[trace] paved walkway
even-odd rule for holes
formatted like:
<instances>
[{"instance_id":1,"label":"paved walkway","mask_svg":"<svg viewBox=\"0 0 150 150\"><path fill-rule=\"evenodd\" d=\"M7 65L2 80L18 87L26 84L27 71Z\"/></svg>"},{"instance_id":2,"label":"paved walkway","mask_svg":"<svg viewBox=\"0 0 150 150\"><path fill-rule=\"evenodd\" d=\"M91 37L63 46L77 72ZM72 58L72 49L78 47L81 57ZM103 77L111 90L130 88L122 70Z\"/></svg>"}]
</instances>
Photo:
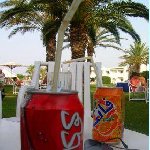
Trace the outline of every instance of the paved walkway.
<instances>
[{"instance_id":1,"label":"paved walkway","mask_svg":"<svg viewBox=\"0 0 150 150\"><path fill-rule=\"evenodd\" d=\"M20 150L20 124L19 122L15 122L9 121L5 119L0 119L0 150ZM127 129L125 129L124 134L124 139L123 139L128 146L129 146L129 149L148 150L149 150L149 136L147 136L143 134L138 133ZM90 133L85 135L86 136L85 139L87 138L91 138L91 134Z\"/></svg>"}]
</instances>

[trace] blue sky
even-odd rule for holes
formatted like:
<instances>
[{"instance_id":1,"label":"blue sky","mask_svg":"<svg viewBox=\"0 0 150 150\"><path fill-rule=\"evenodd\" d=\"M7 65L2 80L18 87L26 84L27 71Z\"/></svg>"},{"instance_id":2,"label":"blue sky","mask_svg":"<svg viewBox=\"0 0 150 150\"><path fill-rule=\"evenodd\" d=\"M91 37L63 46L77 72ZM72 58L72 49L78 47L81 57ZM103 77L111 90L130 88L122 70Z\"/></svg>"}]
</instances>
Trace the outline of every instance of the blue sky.
<instances>
[{"instance_id":1,"label":"blue sky","mask_svg":"<svg viewBox=\"0 0 150 150\"><path fill-rule=\"evenodd\" d=\"M0 29L0 53L1 51L0 59L0 63L3 63L13 61L23 64L33 64L35 60L36 62L37 60L44 61L45 61L45 55L46 55L45 51L45 47L43 47L42 42L40 38L40 34L39 32L29 33L22 35L20 33L14 36L10 39L8 39L8 36L11 30ZM96 48L95 51L96 51L96 55L94 57L95 61L98 62L102 62L102 65L106 67L113 67L118 66L118 63L122 61L118 57L122 55L122 52L109 48ZM142 42L146 42L148 46L148 22L143 19L139 18L130 18L132 24L135 30L140 36L142 40ZM133 42L132 38L127 34L121 32L121 37L127 38L129 40L123 41L122 42L122 47L127 49ZM62 61L70 59L70 52L68 49L63 51L62 57ZM16 68L12 70L17 73L24 73L25 69L17 68ZM148 0L136 0L136 1L144 4L148 7ZM0 0L1 3L2 0Z\"/></svg>"}]
</instances>

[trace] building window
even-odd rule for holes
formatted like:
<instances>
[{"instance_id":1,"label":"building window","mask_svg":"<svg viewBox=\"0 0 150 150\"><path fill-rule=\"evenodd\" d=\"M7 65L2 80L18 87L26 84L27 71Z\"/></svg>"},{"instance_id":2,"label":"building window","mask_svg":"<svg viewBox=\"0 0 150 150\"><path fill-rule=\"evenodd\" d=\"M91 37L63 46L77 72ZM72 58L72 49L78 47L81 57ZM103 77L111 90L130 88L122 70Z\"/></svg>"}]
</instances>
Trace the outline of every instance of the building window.
<instances>
[{"instance_id":1,"label":"building window","mask_svg":"<svg viewBox=\"0 0 150 150\"><path fill-rule=\"evenodd\" d=\"M118 77L118 81L119 79L122 83L123 79L122 77Z\"/></svg>"},{"instance_id":2,"label":"building window","mask_svg":"<svg viewBox=\"0 0 150 150\"><path fill-rule=\"evenodd\" d=\"M111 70L112 73L117 73L117 70Z\"/></svg>"},{"instance_id":3,"label":"building window","mask_svg":"<svg viewBox=\"0 0 150 150\"><path fill-rule=\"evenodd\" d=\"M123 73L123 70L120 70L117 72L122 73Z\"/></svg>"}]
</instances>

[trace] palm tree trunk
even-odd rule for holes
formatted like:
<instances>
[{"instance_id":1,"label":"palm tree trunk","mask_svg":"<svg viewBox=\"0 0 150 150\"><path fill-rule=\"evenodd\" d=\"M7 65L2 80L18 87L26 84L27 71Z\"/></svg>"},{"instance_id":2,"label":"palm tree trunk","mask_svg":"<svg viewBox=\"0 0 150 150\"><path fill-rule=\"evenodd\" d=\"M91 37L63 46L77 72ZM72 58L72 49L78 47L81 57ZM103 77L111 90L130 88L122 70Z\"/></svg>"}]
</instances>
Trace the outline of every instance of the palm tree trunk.
<instances>
[{"instance_id":1,"label":"palm tree trunk","mask_svg":"<svg viewBox=\"0 0 150 150\"><path fill-rule=\"evenodd\" d=\"M49 40L48 45L46 47L46 62L51 61L55 61L55 57L56 47L56 36L54 33Z\"/></svg>"},{"instance_id":2,"label":"palm tree trunk","mask_svg":"<svg viewBox=\"0 0 150 150\"><path fill-rule=\"evenodd\" d=\"M94 45L91 39L89 38L88 40L87 53L88 56L93 56L94 52Z\"/></svg>"},{"instance_id":3,"label":"palm tree trunk","mask_svg":"<svg viewBox=\"0 0 150 150\"><path fill-rule=\"evenodd\" d=\"M140 64L136 64L135 67L137 73L140 73Z\"/></svg>"},{"instance_id":4,"label":"palm tree trunk","mask_svg":"<svg viewBox=\"0 0 150 150\"><path fill-rule=\"evenodd\" d=\"M72 55L72 57L71 55L72 59L76 59L78 58L85 57L85 52L87 41L86 34L87 36L86 27L85 29L84 24L80 23L81 24L76 24L73 22L71 22L70 31L70 43Z\"/></svg>"}]
</instances>

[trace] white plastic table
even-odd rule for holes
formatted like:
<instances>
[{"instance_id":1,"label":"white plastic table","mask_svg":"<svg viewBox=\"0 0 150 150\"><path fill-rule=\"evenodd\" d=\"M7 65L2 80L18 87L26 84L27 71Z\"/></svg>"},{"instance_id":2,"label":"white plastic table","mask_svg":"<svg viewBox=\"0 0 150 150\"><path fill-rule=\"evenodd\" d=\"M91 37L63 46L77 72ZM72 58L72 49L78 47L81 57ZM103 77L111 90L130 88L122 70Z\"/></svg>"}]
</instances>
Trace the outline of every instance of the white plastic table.
<instances>
[{"instance_id":1,"label":"white plastic table","mask_svg":"<svg viewBox=\"0 0 150 150\"><path fill-rule=\"evenodd\" d=\"M0 150L19 150L21 149L20 142L20 122L13 121L9 121L5 119L0 119ZM126 129L124 131L124 137L123 141L127 144L130 149L148 150L149 148L149 136ZM87 139L88 136L88 139L91 135L87 133L86 133L84 138ZM91 130L90 128L89 131Z\"/></svg>"},{"instance_id":2,"label":"white plastic table","mask_svg":"<svg viewBox=\"0 0 150 150\"><path fill-rule=\"evenodd\" d=\"M3 119L0 119L0 150L18 150L22 149L20 147L20 122L14 122Z\"/></svg>"}]
</instances>

